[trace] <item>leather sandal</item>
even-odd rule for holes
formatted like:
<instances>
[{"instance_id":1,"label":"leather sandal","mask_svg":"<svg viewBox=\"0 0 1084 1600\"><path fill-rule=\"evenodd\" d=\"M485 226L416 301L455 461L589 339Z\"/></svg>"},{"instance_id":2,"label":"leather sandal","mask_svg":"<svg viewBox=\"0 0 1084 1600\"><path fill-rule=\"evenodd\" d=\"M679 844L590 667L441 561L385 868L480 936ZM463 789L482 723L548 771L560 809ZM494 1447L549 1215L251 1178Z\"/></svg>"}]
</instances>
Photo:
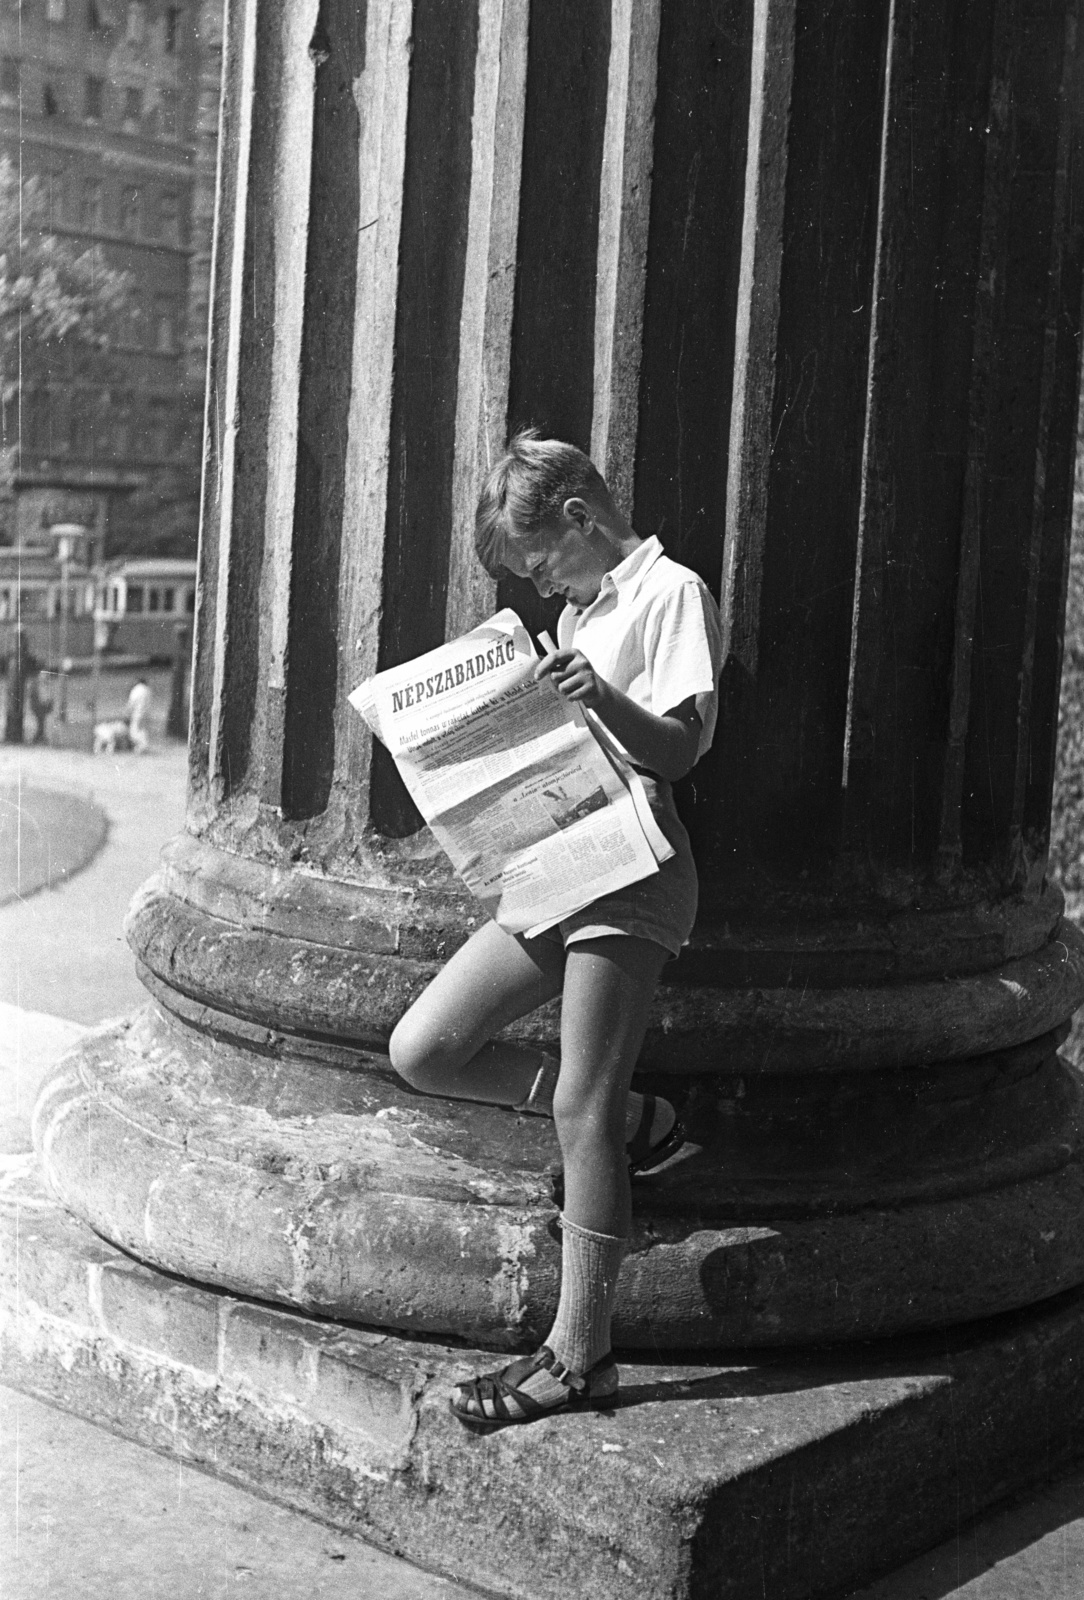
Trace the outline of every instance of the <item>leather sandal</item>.
<instances>
[{"instance_id":1,"label":"leather sandal","mask_svg":"<svg viewBox=\"0 0 1084 1600\"><path fill-rule=\"evenodd\" d=\"M625 1146L630 1176L634 1181L638 1176L648 1175L668 1160L687 1142L688 1133L677 1116L669 1132L653 1145L649 1141L656 1110L657 1096L645 1092L640 1122L633 1137ZM564 1170L557 1170L551 1176L552 1196L559 1209L564 1207Z\"/></svg>"},{"instance_id":2,"label":"leather sandal","mask_svg":"<svg viewBox=\"0 0 1084 1600\"><path fill-rule=\"evenodd\" d=\"M488 1432L507 1426L532 1422L541 1418L577 1410L602 1409L616 1404L619 1387L618 1370L611 1352L604 1356L583 1374L574 1373L558 1361L551 1349L544 1345L534 1355L521 1358L499 1371L457 1386L450 1400L451 1411L466 1427L479 1432ZM550 1404L540 1402L517 1386L539 1370L546 1370L568 1390L565 1398ZM485 1401L491 1402L494 1415L486 1414ZM511 1398L519 1412L512 1411L506 1403Z\"/></svg>"}]
</instances>

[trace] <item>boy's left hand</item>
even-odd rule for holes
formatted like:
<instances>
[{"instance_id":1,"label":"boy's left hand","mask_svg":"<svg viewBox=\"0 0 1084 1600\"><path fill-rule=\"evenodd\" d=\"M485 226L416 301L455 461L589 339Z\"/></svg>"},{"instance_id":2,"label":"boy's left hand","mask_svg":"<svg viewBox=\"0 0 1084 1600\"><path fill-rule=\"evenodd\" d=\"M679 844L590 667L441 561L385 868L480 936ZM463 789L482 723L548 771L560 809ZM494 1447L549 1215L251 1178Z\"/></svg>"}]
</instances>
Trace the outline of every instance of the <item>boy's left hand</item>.
<instances>
[{"instance_id":1,"label":"boy's left hand","mask_svg":"<svg viewBox=\"0 0 1084 1600\"><path fill-rule=\"evenodd\" d=\"M549 675L563 697L596 710L603 704L607 687L604 680L598 677L587 658L580 651L572 649L560 649L545 656L535 669L536 681Z\"/></svg>"}]
</instances>

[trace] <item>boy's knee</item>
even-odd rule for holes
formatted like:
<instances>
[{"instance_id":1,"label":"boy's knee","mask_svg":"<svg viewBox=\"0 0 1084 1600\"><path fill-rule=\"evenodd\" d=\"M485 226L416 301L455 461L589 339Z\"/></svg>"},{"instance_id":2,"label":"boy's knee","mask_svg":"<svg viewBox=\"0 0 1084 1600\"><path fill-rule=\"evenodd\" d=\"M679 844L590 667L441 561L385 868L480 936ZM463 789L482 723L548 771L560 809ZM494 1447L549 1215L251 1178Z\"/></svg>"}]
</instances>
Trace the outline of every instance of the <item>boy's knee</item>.
<instances>
[{"instance_id":1,"label":"boy's knee","mask_svg":"<svg viewBox=\"0 0 1084 1600\"><path fill-rule=\"evenodd\" d=\"M400 1020L394 1029L389 1040L389 1056L392 1066L398 1075L414 1087L423 1088L428 1066L428 1054L425 1037L408 1012Z\"/></svg>"},{"instance_id":2,"label":"boy's knee","mask_svg":"<svg viewBox=\"0 0 1084 1600\"><path fill-rule=\"evenodd\" d=\"M454 1065L444 1041L427 1027L424 1019L415 1015L413 1008L400 1019L389 1040L389 1058L394 1069L402 1079L421 1092L439 1092L441 1081L449 1066Z\"/></svg>"},{"instance_id":3,"label":"boy's knee","mask_svg":"<svg viewBox=\"0 0 1084 1600\"><path fill-rule=\"evenodd\" d=\"M598 1098L559 1080L553 1100L553 1117L562 1149L567 1150L582 1141L606 1140L623 1142L624 1116L623 1106L617 1110L599 1102Z\"/></svg>"}]
</instances>

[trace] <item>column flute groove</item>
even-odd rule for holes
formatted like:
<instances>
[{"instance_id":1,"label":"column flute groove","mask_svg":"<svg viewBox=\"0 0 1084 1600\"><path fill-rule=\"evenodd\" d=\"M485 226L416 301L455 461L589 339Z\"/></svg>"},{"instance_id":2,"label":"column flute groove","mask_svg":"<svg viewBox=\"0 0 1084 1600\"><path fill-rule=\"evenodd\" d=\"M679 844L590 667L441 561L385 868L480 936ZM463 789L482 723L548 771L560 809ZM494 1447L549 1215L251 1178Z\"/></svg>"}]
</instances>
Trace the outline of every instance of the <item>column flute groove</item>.
<instances>
[{"instance_id":1,"label":"column flute groove","mask_svg":"<svg viewBox=\"0 0 1084 1600\"><path fill-rule=\"evenodd\" d=\"M410 0L371 0L366 16L365 67L355 87L362 127L358 158L359 224L351 394L347 419L348 444L339 593L342 645L335 722L335 789L340 808L345 802L367 818L373 741L346 698L356 684L376 670L384 608L384 549L394 370L394 349L413 8Z\"/></svg>"},{"instance_id":2,"label":"column flute groove","mask_svg":"<svg viewBox=\"0 0 1084 1600\"><path fill-rule=\"evenodd\" d=\"M775 390L776 348L788 156L789 109L794 52L795 0L757 0L754 10L745 192L730 428L730 470L727 484L721 603L728 657L756 676L760 589L767 509L772 409Z\"/></svg>"},{"instance_id":3,"label":"column flute groove","mask_svg":"<svg viewBox=\"0 0 1084 1600\"><path fill-rule=\"evenodd\" d=\"M263 563L259 585L258 670L263 692L257 696L251 743L262 803L276 809L281 806L286 706L294 504L296 489L306 256L309 216L316 64L311 46L320 0L294 0L283 12L282 68L276 124L276 200L274 226L274 302L272 316L263 315L273 328L267 432L268 485L264 513Z\"/></svg>"},{"instance_id":4,"label":"column flute groove","mask_svg":"<svg viewBox=\"0 0 1084 1600\"><path fill-rule=\"evenodd\" d=\"M591 453L627 516L633 515L633 470L639 414L639 385L651 191L652 151L661 0L613 0L606 118L600 184Z\"/></svg>"},{"instance_id":5,"label":"column flute groove","mask_svg":"<svg viewBox=\"0 0 1084 1600\"><path fill-rule=\"evenodd\" d=\"M213 680L211 693L209 743L211 786L217 797L231 793L232 781L223 735L223 712L229 651L229 612L236 445L240 419L240 353L248 195L254 103L257 0L248 0L240 12L239 27L228 25L223 49L227 64L235 49L239 49L241 66L239 89L236 100L239 116L236 134L238 157L232 168L235 174L230 239L224 393L215 388L212 397L217 439L213 525L216 537L215 608L213 634Z\"/></svg>"},{"instance_id":6,"label":"column flute groove","mask_svg":"<svg viewBox=\"0 0 1084 1600\"><path fill-rule=\"evenodd\" d=\"M447 591L446 630L450 639L466 631L495 608L496 586L476 561L473 542L474 510L482 479L504 444L507 430L508 387L519 212L530 0L479 0L479 34L474 83L470 197L462 314L460 325L452 524Z\"/></svg>"}]
</instances>

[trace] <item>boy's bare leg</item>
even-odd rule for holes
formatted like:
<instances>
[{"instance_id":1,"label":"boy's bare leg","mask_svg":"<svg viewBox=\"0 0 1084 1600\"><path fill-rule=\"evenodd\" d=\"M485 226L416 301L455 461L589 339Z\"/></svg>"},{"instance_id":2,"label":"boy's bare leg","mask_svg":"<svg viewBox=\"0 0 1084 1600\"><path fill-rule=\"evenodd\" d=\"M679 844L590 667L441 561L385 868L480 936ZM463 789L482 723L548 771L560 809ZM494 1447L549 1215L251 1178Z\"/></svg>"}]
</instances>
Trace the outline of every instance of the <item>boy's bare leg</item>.
<instances>
[{"instance_id":1,"label":"boy's bare leg","mask_svg":"<svg viewBox=\"0 0 1084 1600\"><path fill-rule=\"evenodd\" d=\"M570 945L563 989L561 1073L554 1102L554 1114L564 1162L565 1186L564 1216L578 1226L606 1235L628 1237L631 1221L631 1195L626 1152L626 1107L630 1081L640 1052L658 978L669 953L649 940L615 936Z\"/></svg>"},{"instance_id":2,"label":"boy's bare leg","mask_svg":"<svg viewBox=\"0 0 1084 1600\"><path fill-rule=\"evenodd\" d=\"M565 955L556 939L525 940L487 922L454 954L395 1028L389 1046L393 1067L420 1092L519 1107L535 1089L541 1065L548 1060L542 1049L493 1040L493 1034L565 990L564 1015L568 1014L568 990L565 981ZM622 1113L625 1140L631 1139L639 1124L643 1101L638 1094L626 1093ZM670 1131L675 1115L667 1100L658 1099L652 1131L655 1144ZM571 946L570 958L598 943L617 946L643 945L654 952L660 949L648 941L616 938ZM550 1114L556 1063L534 1109ZM651 991L658 974L652 957ZM667 959L665 950L657 958L659 966Z\"/></svg>"},{"instance_id":3,"label":"boy's bare leg","mask_svg":"<svg viewBox=\"0 0 1084 1600\"><path fill-rule=\"evenodd\" d=\"M564 1160L566 1198L563 1215L562 1286L556 1320L546 1340L561 1369L583 1374L609 1353L611 1315L620 1263L631 1226L631 1192L625 1143L628 1086L639 1055L656 984L669 952L649 941L618 936L570 945L563 988L561 1072L554 1101L554 1116ZM568 1387L558 1374L540 1366L517 1379L516 1389L542 1407L561 1406L568 1397ZM497 1416L492 1400L476 1401L461 1391L460 1414ZM523 1411L511 1396L503 1404L515 1416Z\"/></svg>"},{"instance_id":4,"label":"boy's bare leg","mask_svg":"<svg viewBox=\"0 0 1084 1600\"><path fill-rule=\"evenodd\" d=\"M389 1047L393 1067L420 1092L506 1105L520 1105L530 1093L545 1055L541 1049L493 1040L493 1034L561 993L565 962L564 952L557 941L541 938L528 941L508 933L491 920L476 931L439 972L394 1030Z\"/></svg>"}]
</instances>

